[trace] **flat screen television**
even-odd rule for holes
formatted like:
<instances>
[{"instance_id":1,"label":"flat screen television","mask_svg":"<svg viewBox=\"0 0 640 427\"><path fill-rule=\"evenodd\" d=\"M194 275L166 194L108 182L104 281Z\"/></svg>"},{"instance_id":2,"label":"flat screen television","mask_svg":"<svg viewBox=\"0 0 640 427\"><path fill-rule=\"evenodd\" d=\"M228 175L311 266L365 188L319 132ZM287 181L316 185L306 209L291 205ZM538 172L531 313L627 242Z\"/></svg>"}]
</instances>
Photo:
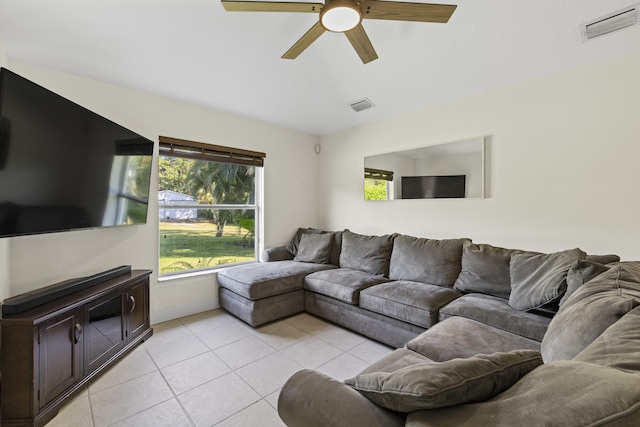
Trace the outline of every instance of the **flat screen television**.
<instances>
[{"instance_id":1,"label":"flat screen television","mask_svg":"<svg viewBox=\"0 0 640 427\"><path fill-rule=\"evenodd\" d=\"M89 110L2 67L0 71L0 237L6 237L90 228L139 224L146 224L153 148L153 142Z\"/></svg>"},{"instance_id":2,"label":"flat screen television","mask_svg":"<svg viewBox=\"0 0 640 427\"><path fill-rule=\"evenodd\" d=\"M449 176L403 176L401 180L401 191L402 199L446 198L465 198L466 175L451 175Z\"/></svg>"}]
</instances>

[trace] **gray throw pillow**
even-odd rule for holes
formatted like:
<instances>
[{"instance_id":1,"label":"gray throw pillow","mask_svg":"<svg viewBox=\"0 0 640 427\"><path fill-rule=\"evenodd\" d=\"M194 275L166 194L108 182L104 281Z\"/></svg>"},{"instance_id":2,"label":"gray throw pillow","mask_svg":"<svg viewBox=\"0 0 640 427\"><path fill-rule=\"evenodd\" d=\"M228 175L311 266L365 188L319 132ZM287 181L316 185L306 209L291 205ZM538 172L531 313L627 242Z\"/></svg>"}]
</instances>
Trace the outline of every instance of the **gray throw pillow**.
<instances>
[{"instance_id":1,"label":"gray throw pillow","mask_svg":"<svg viewBox=\"0 0 640 427\"><path fill-rule=\"evenodd\" d=\"M461 271L454 285L454 289L463 292L474 292L486 294L498 297L508 300L511 292L510 261L512 255L521 251L497 247L486 244L475 244L469 241L464 244L461 263Z\"/></svg>"},{"instance_id":2,"label":"gray throw pillow","mask_svg":"<svg viewBox=\"0 0 640 427\"><path fill-rule=\"evenodd\" d=\"M560 299L566 291L567 286L566 279L568 270L573 263L586 257L586 253L578 248L555 253L545 254L530 252L513 253L510 262L511 292L509 299L509 304L516 309L523 311L538 308Z\"/></svg>"},{"instance_id":3,"label":"gray throw pillow","mask_svg":"<svg viewBox=\"0 0 640 427\"><path fill-rule=\"evenodd\" d=\"M626 265L622 263L606 271L582 286L568 299L551 321L541 343L541 351L545 363L560 360L571 360L599 337L604 331L630 311L640 305L640 268Z\"/></svg>"},{"instance_id":4,"label":"gray throw pillow","mask_svg":"<svg viewBox=\"0 0 640 427\"><path fill-rule=\"evenodd\" d=\"M518 350L506 353L495 353L487 355L480 354L466 359L454 359L443 362L426 362L399 369L391 373L379 372L359 375L352 379L348 379L344 382L379 406L399 412L407 413L423 409L430 409L486 400L508 389L525 375L542 364L540 353L534 350Z\"/></svg>"},{"instance_id":5,"label":"gray throw pillow","mask_svg":"<svg viewBox=\"0 0 640 427\"><path fill-rule=\"evenodd\" d=\"M311 228L298 228L297 232L292 239L286 246L286 250L290 252L293 256L297 255L298 251L299 243L303 234L320 234L325 232L319 229Z\"/></svg>"},{"instance_id":6,"label":"gray throw pillow","mask_svg":"<svg viewBox=\"0 0 640 427\"><path fill-rule=\"evenodd\" d=\"M362 235L346 230L342 234L342 249L340 255L340 267L353 269L373 274L387 277L389 269L389 261L393 243L393 236L389 235L379 236L372 236Z\"/></svg>"},{"instance_id":7,"label":"gray throw pillow","mask_svg":"<svg viewBox=\"0 0 640 427\"><path fill-rule=\"evenodd\" d=\"M580 260L571 265L567 274L567 289L565 294L561 299L559 305L562 306L574 292L584 284L611 268L600 263L586 260Z\"/></svg>"},{"instance_id":8,"label":"gray throw pillow","mask_svg":"<svg viewBox=\"0 0 640 427\"><path fill-rule=\"evenodd\" d=\"M414 237L405 235L396 235L394 239L390 262L389 278L393 280L406 280L448 287L452 287L460 272L461 266L462 246L470 239L452 239L440 240Z\"/></svg>"},{"instance_id":9,"label":"gray throw pillow","mask_svg":"<svg viewBox=\"0 0 640 427\"><path fill-rule=\"evenodd\" d=\"M298 248L297 254L294 258L294 261L305 262L320 264L328 264L333 240L334 238L333 233L326 233L322 234L302 234Z\"/></svg>"}]
</instances>

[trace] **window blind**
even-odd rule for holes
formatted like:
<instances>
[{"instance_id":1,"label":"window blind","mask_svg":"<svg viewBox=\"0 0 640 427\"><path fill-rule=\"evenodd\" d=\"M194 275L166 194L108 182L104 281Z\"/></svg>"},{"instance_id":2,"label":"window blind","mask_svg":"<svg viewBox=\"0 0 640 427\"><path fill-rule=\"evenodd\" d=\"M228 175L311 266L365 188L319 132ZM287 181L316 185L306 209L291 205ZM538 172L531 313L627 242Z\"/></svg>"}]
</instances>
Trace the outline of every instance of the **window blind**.
<instances>
[{"instance_id":1,"label":"window blind","mask_svg":"<svg viewBox=\"0 0 640 427\"><path fill-rule=\"evenodd\" d=\"M264 163L265 153L215 145L206 143L173 138L164 136L159 136L159 153L160 155L202 160L263 167Z\"/></svg>"},{"instance_id":2,"label":"window blind","mask_svg":"<svg viewBox=\"0 0 640 427\"><path fill-rule=\"evenodd\" d=\"M394 175L393 171L389 171L377 169L369 168L365 168L364 175L365 178L382 180L389 181L393 181L393 175Z\"/></svg>"}]
</instances>

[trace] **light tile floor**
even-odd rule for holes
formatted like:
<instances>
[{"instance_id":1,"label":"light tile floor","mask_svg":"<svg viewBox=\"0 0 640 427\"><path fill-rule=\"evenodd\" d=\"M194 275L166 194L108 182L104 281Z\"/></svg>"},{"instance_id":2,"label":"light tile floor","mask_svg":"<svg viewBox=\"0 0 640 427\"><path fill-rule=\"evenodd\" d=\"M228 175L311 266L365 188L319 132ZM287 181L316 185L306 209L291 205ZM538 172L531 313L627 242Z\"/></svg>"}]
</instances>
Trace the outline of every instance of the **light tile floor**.
<instances>
[{"instance_id":1,"label":"light tile floor","mask_svg":"<svg viewBox=\"0 0 640 427\"><path fill-rule=\"evenodd\" d=\"M278 394L285 381L294 373L303 368L314 369L340 380L353 376L370 364L393 350L388 347L308 314L301 314L254 329L221 309L217 309L153 326L154 335L108 371L61 410L46 427L157 427L161 426L182 427L238 427L243 426L284 427L276 412Z\"/></svg>"}]
</instances>

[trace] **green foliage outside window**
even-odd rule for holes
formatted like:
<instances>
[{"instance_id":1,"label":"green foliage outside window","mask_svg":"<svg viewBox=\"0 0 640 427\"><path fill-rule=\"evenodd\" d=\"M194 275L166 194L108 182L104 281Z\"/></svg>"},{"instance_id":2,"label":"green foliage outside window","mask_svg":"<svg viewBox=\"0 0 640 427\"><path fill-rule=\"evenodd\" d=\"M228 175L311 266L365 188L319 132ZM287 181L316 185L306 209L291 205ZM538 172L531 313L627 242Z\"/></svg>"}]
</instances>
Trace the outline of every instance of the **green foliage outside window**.
<instances>
[{"instance_id":1,"label":"green foliage outside window","mask_svg":"<svg viewBox=\"0 0 640 427\"><path fill-rule=\"evenodd\" d=\"M373 179L369 178L365 178L364 183L364 200L387 200L387 181L383 180Z\"/></svg>"},{"instance_id":2,"label":"green foliage outside window","mask_svg":"<svg viewBox=\"0 0 640 427\"><path fill-rule=\"evenodd\" d=\"M192 197L195 201L183 210L196 213L185 218L179 219L166 213L162 214L160 226L160 272L164 273L210 267L225 264L255 260L255 208L199 208L198 205L255 205L255 166L160 156L159 165L159 191L168 190Z\"/></svg>"}]
</instances>

